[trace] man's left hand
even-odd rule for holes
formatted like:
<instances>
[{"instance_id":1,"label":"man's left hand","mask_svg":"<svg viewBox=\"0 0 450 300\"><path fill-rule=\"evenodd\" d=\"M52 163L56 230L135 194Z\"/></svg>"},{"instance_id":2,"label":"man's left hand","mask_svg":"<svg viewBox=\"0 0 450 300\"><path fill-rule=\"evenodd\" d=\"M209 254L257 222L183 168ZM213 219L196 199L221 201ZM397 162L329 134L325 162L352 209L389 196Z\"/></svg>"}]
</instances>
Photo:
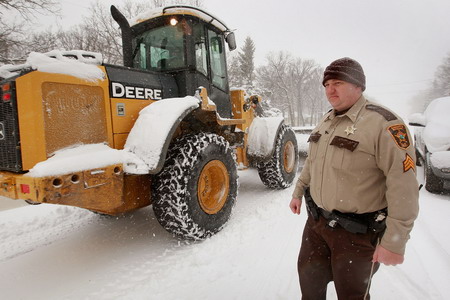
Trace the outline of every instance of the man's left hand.
<instances>
[{"instance_id":1,"label":"man's left hand","mask_svg":"<svg viewBox=\"0 0 450 300\"><path fill-rule=\"evenodd\" d=\"M403 255L392 252L379 245L378 244L374 253L372 262L377 262L382 263L386 265L392 265L394 266L398 264L402 264L404 260L404 256Z\"/></svg>"}]
</instances>

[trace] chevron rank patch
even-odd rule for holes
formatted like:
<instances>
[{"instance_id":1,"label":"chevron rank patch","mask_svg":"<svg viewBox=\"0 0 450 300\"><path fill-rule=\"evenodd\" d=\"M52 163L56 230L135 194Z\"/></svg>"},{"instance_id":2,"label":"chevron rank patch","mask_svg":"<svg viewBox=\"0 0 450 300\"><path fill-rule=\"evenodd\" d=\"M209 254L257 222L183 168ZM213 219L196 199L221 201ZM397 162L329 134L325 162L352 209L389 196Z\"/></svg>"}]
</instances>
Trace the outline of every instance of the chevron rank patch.
<instances>
[{"instance_id":1,"label":"chevron rank patch","mask_svg":"<svg viewBox=\"0 0 450 300\"><path fill-rule=\"evenodd\" d=\"M388 128L388 130L396 143L399 147L403 149L407 149L410 145L410 142L405 125L401 124L396 124L398 125L393 125Z\"/></svg>"},{"instance_id":2,"label":"chevron rank patch","mask_svg":"<svg viewBox=\"0 0 450 300\"><path fill-rule=\"evenodd\" d=\"M403 171L406 172L411 169L415 172L415 163L413 159L412 159L410 155L406 154L405 160L403 162Z\"/></svg>"}]
</instances>

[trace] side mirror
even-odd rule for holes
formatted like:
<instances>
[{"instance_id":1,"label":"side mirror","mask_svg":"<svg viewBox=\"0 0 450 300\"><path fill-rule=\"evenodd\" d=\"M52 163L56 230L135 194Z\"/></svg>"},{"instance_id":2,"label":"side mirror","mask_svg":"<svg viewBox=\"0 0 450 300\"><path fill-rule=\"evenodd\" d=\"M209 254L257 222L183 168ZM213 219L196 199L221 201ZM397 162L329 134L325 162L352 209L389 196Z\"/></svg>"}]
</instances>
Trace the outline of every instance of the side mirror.
<instances>
[{"instance_id":1,"label":"side mirror","mask_svg":"<svg viewBox=\"0 0 450 300\"><path fill-rule=\"evenodd\" d=\"M226 38L225 39L228 45L230 51L232 51L236 49L237 47L234 32L229 32L226 36Z\"/></svg>"},{"instance_id":2,"label":"side mirror","mask_svg":"<svg viewBox=\"0 0 450 300\"><path fill-rule=\"evenodd\" d=\"M424 127L426 126L426 118L424 114L420 113L414 113L408 117L409 121L409 125L413 126Z\"/></svg>"}]
</instances>

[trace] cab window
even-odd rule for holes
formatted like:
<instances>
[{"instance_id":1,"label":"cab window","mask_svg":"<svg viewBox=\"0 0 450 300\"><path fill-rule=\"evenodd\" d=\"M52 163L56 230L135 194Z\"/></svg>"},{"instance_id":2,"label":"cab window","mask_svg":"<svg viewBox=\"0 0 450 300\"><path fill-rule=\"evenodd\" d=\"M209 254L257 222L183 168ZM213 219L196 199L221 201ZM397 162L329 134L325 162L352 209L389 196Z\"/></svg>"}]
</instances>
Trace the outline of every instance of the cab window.
<instances>
[{"instance_id":1,"label":"cab window","mask_svg":"<svg viewBox=\"0 0 450 300\"><path fill-rule=\"evenodd\" d=\"M208 30L208 34L209 44L210 45L209 49L211 61L211 70L212 84L225 91L227 87L226 74L225 51L223 46L223 42L222 35L218 34L212 30Z\"/></svg>"},{"instance_id":2,"label":"cab window","mask_svg":"<svg viewBox=\"0 0 450 300\"><path fill-rule=\"evenodd\" d=\"M194 32L195 54L195 60L196 70L206 76L208 76L207 57L206 36L203 24L195 24L193 32Z\"/></svg>"},{"instance_id":3,"label":"cab window","mask_svg":"<svg viewBox=\"0 0 450 300\"><path fill-rule=\"evenodd\" d=\"M182 27L181 22L176 25L168 25L145 32L137 36L134 40L133 67L137 68L161 71L182 68L186 66L183 25Z\"/></svg>"}]
</instances>

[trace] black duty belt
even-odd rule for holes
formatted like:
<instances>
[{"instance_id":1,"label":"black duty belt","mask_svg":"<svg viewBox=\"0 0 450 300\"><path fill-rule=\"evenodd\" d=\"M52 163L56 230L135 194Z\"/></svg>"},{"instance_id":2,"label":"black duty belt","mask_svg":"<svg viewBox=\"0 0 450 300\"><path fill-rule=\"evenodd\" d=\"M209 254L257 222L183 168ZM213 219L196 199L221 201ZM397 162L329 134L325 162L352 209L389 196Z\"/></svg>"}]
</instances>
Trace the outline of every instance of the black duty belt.
<instances>
[{"instance_id":1,"label":"black duty belt","mask_svg":"<svg viewBox=\"0 0 450 300\"><path fill-rule=\"evenodd\" d=\"M308 213L316 220L318 220L320 215L327 221L327 225L332 228L339 226L352 233L366 233L369 231L380 232L384 231L387 214L387 208L377 211L363 214L343 213L336 210L330 212L318 207L315 203L310 194L308 188L305 192L305 197Z\"/></svg>"}]
</instances>

